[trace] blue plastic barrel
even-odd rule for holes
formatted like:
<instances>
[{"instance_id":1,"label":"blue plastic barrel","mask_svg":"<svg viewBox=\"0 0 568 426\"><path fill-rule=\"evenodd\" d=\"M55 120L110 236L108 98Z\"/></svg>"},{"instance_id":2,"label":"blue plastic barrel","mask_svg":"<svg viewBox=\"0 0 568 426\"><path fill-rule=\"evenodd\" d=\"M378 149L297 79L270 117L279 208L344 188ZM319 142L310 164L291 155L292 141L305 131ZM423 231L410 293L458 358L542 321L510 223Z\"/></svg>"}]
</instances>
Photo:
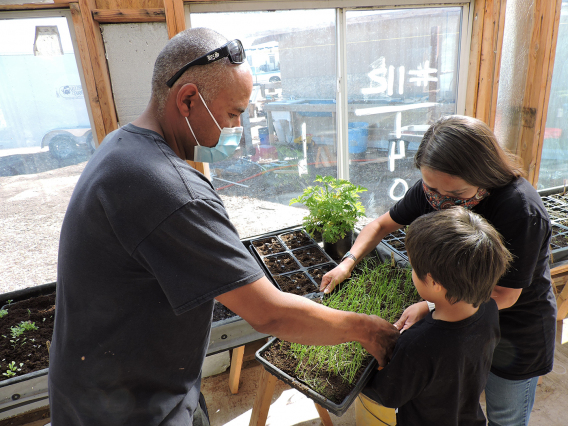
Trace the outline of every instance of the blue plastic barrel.
<instances>
[{"instance_id":1,"label":"blue plastic barrel","mask_svg":"<svg viewBox=\"0 0 568 426\"><path fill-rule=\"evenodd\" d=\"M261 146L262 145L269 145L269 137L268 128L266 127L260 127L258 130L258 132Z\"/></svg>"},{"instance_id":2,"label":"blue plastic barrel","mask_svg":"<svg viewBox=\"0 0 568 426\"><path fill-rule=\"evenodd\" d=\"M349 122L348 131L349 149L349 153L353 154L362 153L366 152L367 147L368 135L368 122Z\"/></svg>"}]
</instances>

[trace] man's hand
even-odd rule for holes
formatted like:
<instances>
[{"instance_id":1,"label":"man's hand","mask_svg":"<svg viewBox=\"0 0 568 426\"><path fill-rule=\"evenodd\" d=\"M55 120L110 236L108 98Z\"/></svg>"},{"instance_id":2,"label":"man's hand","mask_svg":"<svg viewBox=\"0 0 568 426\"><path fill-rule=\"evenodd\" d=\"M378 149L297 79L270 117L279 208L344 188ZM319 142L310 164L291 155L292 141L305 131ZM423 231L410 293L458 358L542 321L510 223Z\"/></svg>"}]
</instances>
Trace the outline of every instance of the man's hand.
<instances>
[{"instance_id":1,"label":"man's hand","mask_svg":"<svg viewBox=\"0 0 568 426\"><path fill-rule=\"evenodd\" d=\"M325 274L322 278L319 291L322 291L326 294L330 293L337 285L345 280L351 276L351 271L348 265L349 262L353 263L353 260L347 259Z\"/></svg>"},{"instance_id":2,"label":"man's hand","mask_svg":"<svg viewBox=\"0 0 568 426\"><path fill-rule=\"evenodd\" d=\"M401 332L409 328L414 324L419 321L427 315L429 311L429 308L427 302L423 301L414 304L405 309L401 317L394 325Z\"/></svg>"},{"instance_id":3,"label":"man's hand","mask_svg":"<svg viewBox=\"0 0 568 426\"><path fill-rule=\"evenodd\" d=\"M377 359L379 366L383 367L387 365L390 360L393 351L400 334L397 328L385 320L374 315L369 317L371 321L370 337L370 341L366 343L361 342L362 346L372 355Z\"/></svg>"}]
</instances>

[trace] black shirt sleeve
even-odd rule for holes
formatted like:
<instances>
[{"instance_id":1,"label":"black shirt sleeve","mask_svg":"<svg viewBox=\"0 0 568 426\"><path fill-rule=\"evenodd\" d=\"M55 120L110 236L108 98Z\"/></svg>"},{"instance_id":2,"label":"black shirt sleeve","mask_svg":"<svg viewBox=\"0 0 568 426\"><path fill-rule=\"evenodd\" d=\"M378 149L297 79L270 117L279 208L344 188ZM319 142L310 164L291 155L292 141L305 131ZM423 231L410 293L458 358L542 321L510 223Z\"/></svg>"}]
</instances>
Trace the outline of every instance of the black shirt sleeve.
<instances>
[{"instance_id":1,"label":"black shirt sleeve","mask_svg":"<svg viewBox=\"0 0 568 426\"><path fill-rule=\"evenodd\" d=\"M219 295L262 278L264 275L260 267L242 243L225 210L221 204L213 200L198 199L187 203L167 218L137 247L134 256L155 276L176 314L181 314Z\"/></svg>"}]
</instances>

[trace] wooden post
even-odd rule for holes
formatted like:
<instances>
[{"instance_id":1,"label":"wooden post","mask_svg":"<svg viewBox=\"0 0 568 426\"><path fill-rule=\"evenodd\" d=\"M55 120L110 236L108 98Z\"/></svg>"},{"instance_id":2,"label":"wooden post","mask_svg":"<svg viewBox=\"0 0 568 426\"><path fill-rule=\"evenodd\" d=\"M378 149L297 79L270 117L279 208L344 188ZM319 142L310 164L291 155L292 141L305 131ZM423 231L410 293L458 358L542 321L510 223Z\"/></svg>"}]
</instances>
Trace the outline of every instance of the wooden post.
<instances>
[{"instance_id":1,"label":"wooden post","mask_svg":"<svg viewBox=\"0 0 568 426\"><path fill-rule=\"evenodd\" d=\"M523 99L521 119L522 123L519 141L516 154L520 156L524 169L528 174L527 179L536 187L538 178L548 103L555 55L562 0L535 0L532 35L529 48L527 76Z\"/></svg>"},{"instance_id":2,"label":"wooden post","mask_svg":"<svg viewBox=\"0 0 568 426\"><path fill-rule=\"evenodd\" d=\"M315 406L320 418L321 422L324 426L333 426L333 424L330 416L328 411L324 408L318 404L314 402Z\"/></svg>"},{"instance_id":3,"label":"wooden post","mask_svg":"<svg viewBox=\"0 0 568 426\"><path fill-rule=\"evenodd\" d=\"M258 389L253 406L249 426L265 426L270 405L277 380L278 379L263 368L261 372Z\"/></svg>"},{"instance_id":4,"label":"wooden post","mask_svg":"<svg viewBox=\"0 0 568 426\"><path fill-rule=\"evenodd\" d=\"M506 0L480 0L475 2L473 17L472 37L470 49L469 68L466 96L466 115L480 119L491 127L494 126L500 66L500 61L503 38Z\"/></svg>"},{"instance_id":5,"label":"wooden post","mask_svg":"<svg viewBox=\"0 0 568 426\"><path fill-rule=\"evenodd\" d=\"M82 16L85 34L93 71L94 78L96 83L96 91L100 105L105 131L105 135L118 128L117 114L115 108L110 80L110 76L107 64L102 36L98 22L94 20L91 12L96 8L95 0L79 0L80 15Z\"/></svg>"},{"instance_id":6,"label":"wooden post","mask_svg":"<svg viewBox=\"0 0 568 426\"><path fill-rule=\"evenodd\" d=\"M94 122L93 139L97 146L101 143L107 133L106 131L101 107L97 93L96 83L86 38L85 30L83 25L84 19L81 13L78 3L71 3L69 6L72 17L75 34L78 46L78 54L80 58L86 86L86 98L89 103Z\"/></svg>"},{"instance_id":7,"label":"wooden post","mask_svg":"<svg viewBox=\"0 0 568 426\"><path fill-rule=\"evenodd\" d=\"M238 394L239 383L243 361L245 347L244 345L237 348L234 347L231 360L229 380L229 387L232 394Z\"/></svg>"}]
</instances>

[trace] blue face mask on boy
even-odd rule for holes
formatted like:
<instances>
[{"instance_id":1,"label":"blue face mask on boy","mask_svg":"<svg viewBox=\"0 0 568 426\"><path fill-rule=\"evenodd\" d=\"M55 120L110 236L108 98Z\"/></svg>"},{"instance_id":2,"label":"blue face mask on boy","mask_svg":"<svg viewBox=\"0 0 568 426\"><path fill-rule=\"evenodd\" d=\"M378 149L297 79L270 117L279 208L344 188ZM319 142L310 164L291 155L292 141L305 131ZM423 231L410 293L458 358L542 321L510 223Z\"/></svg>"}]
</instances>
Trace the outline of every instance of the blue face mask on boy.
<instances>
[{"instance_id":1,"label":"blue face mask on boy","mask_svg":"<svg viewBox=\"0 0 568 426\"><path fill-rule=\"evenodd\" d=\"M193 161L211 163L221 161L231 156L239 145L243 131L243 127L225 128L221 128L210 111L200 93L198 92L201 99L211 117L221 132L218 142L214 147L205 147L200 145L195 136L195 135L186 116L185 118L190 130L198 145L194 147L194 157Z\"/></svg>"}]
</instances>

